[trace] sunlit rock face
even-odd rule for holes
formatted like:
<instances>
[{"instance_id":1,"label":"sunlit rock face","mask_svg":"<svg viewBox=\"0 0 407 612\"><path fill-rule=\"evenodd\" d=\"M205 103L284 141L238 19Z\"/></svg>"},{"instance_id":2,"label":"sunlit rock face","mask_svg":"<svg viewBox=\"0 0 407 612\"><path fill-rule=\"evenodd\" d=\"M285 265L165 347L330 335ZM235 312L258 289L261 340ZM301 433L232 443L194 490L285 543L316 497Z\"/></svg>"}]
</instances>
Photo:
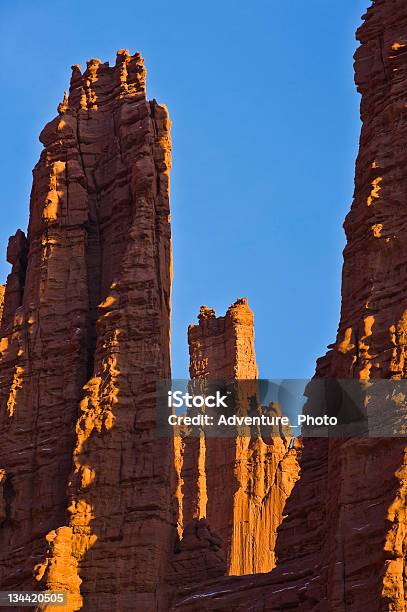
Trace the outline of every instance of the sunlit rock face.
<instances>
[{"instance_id":1,"label":"sunlit rock face","mask_svg":"<svg viewBox=\"0 0 407 612\"><path fill-rule=\"evenodd\" d=\"M301 477L295 486L285 508L286 517L279 529L276 548L277 566L271 573L261 576L231 578L215 581L180 598L176 610L223 610L279 611L283 610L379 612L383 610L404 611L407 605L405 586L406 516L406 442L396 438L328 440L304 439L301 460ZM345 222L347 245L344 252L341 317L336 341L317 365L317 377L360 378L406 378L407 304L407 176L405 169L407 158L407 7L403 0L377 0L368 11L357 34L361 45L355 56L355 79L362 97L361 106L362 130L356 168L354 201ZM389 401L383 409L389 409Z\"/></svg>"},{"instance_id":2,"label":"sunlit rock face","mask_svg":"<svg viewBox=\"0 0 407 612\"><path fill-rule=\"evenodd\" d=\"M215 611L405 611L407 604L405 585L407 444L396 438L329 440L306 439L294 449L286 438L157 439L155 428L155 383L170 376L169 338L170 320L171 251L169 213L170 126L166 108L145 99L145 69L141 56L119 51L115 67L91 59L84 73L74 65L70 90L58 107L58 116L40 133L44 148L34 173L27 237L20 229L10 240L7 258L12 267L5 288L0 290L1 331L0 336L0 589L63 589L70 594L66 610ZM336 340L317 365L317 377L405 379L407 330L407 179L406 164L407 118L407 9L403 0L376 0L357 34L361 44L355 63L356 82L361 94L362 131L356 169L354 202L345 223L347 242L344 257L341 318ZM193 379L257 379L252 312L245 300L238 300L222 318L206 307L201 310L199 324L189 328L190 372Z\"/></svg>"},{"instance_id":3,"label":"sunlit rock face","mask_svg":"<svg viewBox=\"0 0 407 612\"><path fill-rule=\"evenodd\" d=\"M182 481L182 514L184 525L193 519L206 518L211 528L222 538L228 574L236 575L270 571L275 565L274 548L277 528L281 522L285 503L298 476L298 466L295 449L290 448L291 438L280 435L265 441L261 436L252 437L244 436L225 438L207 438L201 437L185 439L183 452ZM245 298L237 300L228 310L225 316L217 317L212 309L202 307L198 318L199 324L190 326L188 331L191 379L224 381L237 380L246 380L245 393L254 396L258 395L257 382L258 374L254 344L254 316Z\"/></svg>"},{"instance_id":4,"label":"sunlit rock face","mask_svg":"<svg viewBox=\"0 0 407 612\"><path fill-rule=\"evenodd\" d=\"M20 229L9 241L7 258L12 267L5 286L0 289L1 326L0 353L0 438L2 450L0 468L0 586L4 589L63 589L69 595L66 609L167 611L176 593L228 574L267 572L275 565L275 541L285 502L298 475L298 465L289 438L264 439L190 440L157 438L155 427L156 381L170 378L169 336L170 332L171 249L169 216L170 124L166 108L145 99L145 67L140 55L120 50L114 67L91 59L83 73L74 65L70 88L58 108L58 116L45 127L40 137L44 147L34 173L27 237ZM247 379L257 386L253 315L245 299L239 299L222 318L203 307L198 324L189 328L192 379Z\"/></svg>"},{"instance_id":5,"label":"sunlit rock face","mask_svg":"<svg viewBox=\"0 0 407 612\"><path fill-rule=\"evenodd\" d=\"M0 285L0 324L3 316L4 301L5 285Z\"/></svg>"},{"instance_id":6,"label":"sunlit rock face","mask_svg":"<svg viewBox=\"0 0 407 612\"><path fill-rule=\"evenodd\" d=\"M169 217L170 124L166 108L145 98L145 68L141 55L119 50L115 66L92 59L84 72L74 65L70 88L58 108L58 116L46 126L39 137L44 147L34 171L27 239L20 230L9 240L8 259L13 266L5 288L1 330L0 387L0 589L62 588L70 593L68 609L81 609L84 600L87 610L166 609L165 588L159 586L176 533L172 498L173 474L172 441L156 439L154 428L155 386L157 379L170 377L169 336L170 319L171 243Z\"/></svg>"}]
</instances>

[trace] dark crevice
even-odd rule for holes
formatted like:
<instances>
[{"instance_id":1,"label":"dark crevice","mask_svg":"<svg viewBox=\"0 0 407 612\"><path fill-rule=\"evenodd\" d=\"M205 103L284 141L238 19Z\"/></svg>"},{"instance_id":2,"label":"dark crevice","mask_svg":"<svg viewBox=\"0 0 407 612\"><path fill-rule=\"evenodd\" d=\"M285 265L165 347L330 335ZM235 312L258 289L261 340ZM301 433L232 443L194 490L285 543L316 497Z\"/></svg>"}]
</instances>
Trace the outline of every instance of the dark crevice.
<instances>
[{"instance_id":1,"label":"dark crevice","mask_svg":"<svg viewBox=\"0 0 407 612\"><path fill-rule=\"evenodd\" d=\"M158 138L158 130L156 122L155 113L156 101L152 99L149 103L151 122L153 130L155 142ZM155 163L156 177L156 195L159 196L161 189L161 184L160 180L161 176L160 172Z\"/></svg>"},{"instance_id":2,"label":"dark crevice","mask_svg":"<svg viewBox=\"0 0 407 612\"><path fill-rule=\"evenodd\" d=\"M80 161L85 180L86 189L88 196L89 215L88 221L85 227L87 234L86 256L87 276L87 280L89 300L89 310L86 337L86 377L88 381L93 376L96 345L96 331L97 311L100 300L101 252L101 242L99 216L100 197L95 178L93 169L90 170L95 188L94 192L90 192L88 176L81 145L80 122L80 116L78 113L77 118L77 144Z\"/></svg>"},{"instance_id":3,"label":"dark crevice","mask_svg":"<svg viewBox=\"0 0 407 612\"><path fill-rule=\"evenodd\" d=\"M5 483L3 489L3 496L5 504L5 518L3 524L3 526L12 524L12 504L15 497L15 493L12 481L12 477L10 475L6 475Z\"/></svg>"},{"instance_id":4,"label":"dark crevice","mask_svg":"<svg viewBox=\"0 0 407 612\"><path fill-rule=\"evenodd\" d=\"M89 311L87 335L87 378L89 379L93 376L97 338L96 325L98 314L98 306L101 300L101 291L102 243L99 218L100 197L98 192L96 192L94 205L90 208L90 216L89 223L87 227L87 252L86 256L87 262L88 291L89 297Z\"/></svg>"}]
</instances>

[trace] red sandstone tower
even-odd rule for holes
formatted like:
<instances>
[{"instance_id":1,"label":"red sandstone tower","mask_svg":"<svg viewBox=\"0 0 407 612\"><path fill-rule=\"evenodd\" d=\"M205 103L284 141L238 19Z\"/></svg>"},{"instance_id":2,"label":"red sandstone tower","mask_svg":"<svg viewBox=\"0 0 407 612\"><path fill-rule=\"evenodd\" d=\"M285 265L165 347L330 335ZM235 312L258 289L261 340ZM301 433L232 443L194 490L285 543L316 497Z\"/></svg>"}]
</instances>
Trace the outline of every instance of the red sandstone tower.
<instances>
[{"instance_id":1,"label":"red sandstone tower","mask_svg":"<svg viewBox=\"0 0 407 612\"><path fill-rule=\"evenodd\" d=\"M274 550L276 531L281 521L285 502L298 476L298 468L295 449L290 449L290 438L275 437L267 442L260 438L254 439L244 436L233 438L206 438L202 434L199 439L186 439L182 472L182 504L184 525L194 518L207 518L210 526L223 539L229 574L243 574L270 571L275 565ZM190 375L192 379L213 380L248 380L256 396L258 371L255 358L254 339L254 318L246 299L238 299L228 310L225 316L217 318L213 310L202 306L199 316L199 324L190 326L188 332L190 356Z\"/></svg>"},{"instance_id":2,"label":"red sandstone tower","mask_svg":"<svg viewBox=\"0 0 407 612\"><path fill-rule=\"evenodd\" d=\"M0 387L0 584L2 589L62 589L69 592L68 611L81 609L118 611L168 609L163 578L175 539L175 519L172 504L173 462L171 441L155 439L155 386L157 379L170 377L169 339L171 276L171 241L169 217L170 124L166 108L145 98L145 67L141 55L119 51L115 67L92 59L83 74L78 66L73 67L70 91L58 108L58 116L45 127L40 137L44 147L34 173L27 240L21 230L9 241L8 258L13 267L6 284L1 332Z\"/></svg>"}]
</instances>

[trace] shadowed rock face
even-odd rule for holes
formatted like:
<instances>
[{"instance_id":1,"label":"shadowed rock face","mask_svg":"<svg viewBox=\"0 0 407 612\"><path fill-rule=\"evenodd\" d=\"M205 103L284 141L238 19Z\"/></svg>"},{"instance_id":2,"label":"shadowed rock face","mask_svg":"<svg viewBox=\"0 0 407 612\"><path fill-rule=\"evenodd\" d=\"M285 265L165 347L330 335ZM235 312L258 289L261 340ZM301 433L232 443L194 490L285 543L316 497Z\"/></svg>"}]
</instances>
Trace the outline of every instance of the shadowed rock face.
<instances>
[{"instance_id":1,"label":"shadowed rock face","mask_svg":"<svg viewBox=\"0 0 407 612\"><path fill-rule=\"evenodd\" d=\"M279 530L276 548L277 568L268 575L222 579L185 594L173 609L179 610L241 611L289 610L354 612L405 611L407 604L405 585L406 521L406 481L407 461L403 439L384 439L314 440L305 438L301 461L301 478L295 486L285 508L286 517ZM355 56L355 79L362 96L361 115L363 123L356 169L354 202L345 222L347 245L344 252L341 317L336 341L317 365L317 376L344 378L405 378L407 374L405 360L407 336L407 215L405 205L407 194L406 151L407 131L407 6L402 0L376 0L366 14L358 35L361 45Z\"/></svg>"},{"instance_id":2,"label":"shadowed rock face","mask_svg":"<svg viewBox=\"0 0 407 612\"><path fill-rule=\"evenodd\" d=\"M170 124L166 108L145 99L145 67L140 55L119 51L115 67L91 59L84 73L74 65L70 89L58 109L59 115L45 127L40 136L44 149L34 170L27 240L20 230L9 242L8 257L12 267L5 290L0 343L0 443L0 584L2 589L61 588L70 591L69 610L81 608L80 590L89 610L165 609L165 592L157 587L175 538L174 515L171 496L173 464L171 441L156 441L154 433L155 380L170 377L169 339L170 317L171 249L169 214Z\"/></svg>"}]
</instances>

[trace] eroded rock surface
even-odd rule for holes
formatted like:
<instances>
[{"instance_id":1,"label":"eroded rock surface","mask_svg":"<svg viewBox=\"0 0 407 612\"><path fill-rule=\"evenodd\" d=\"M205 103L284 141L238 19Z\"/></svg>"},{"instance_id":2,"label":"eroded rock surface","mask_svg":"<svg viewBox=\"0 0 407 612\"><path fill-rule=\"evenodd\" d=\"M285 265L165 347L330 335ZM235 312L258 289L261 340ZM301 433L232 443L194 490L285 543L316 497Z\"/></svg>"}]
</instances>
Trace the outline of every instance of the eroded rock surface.
<instances>
[{"instance_id":1,"label":"eroded rock surface","mask_svg":"<svg viewBox=\"0 0 407 612\"><path fill-rule=\"evenodd\" d=\"M12 267L4 292L0 291L2 309L0 351L0 589L62 589L69 592L68 610L187 610L273 612L288 610L353 612L405 611L407 604L405 581L406 529L406 443L398 439L303 440L303 448L291 449L285 436L268 441L258 438L157 440L154 429L155 381L170 376L169 342L171 261L168 190L170 159L169 119L165 108L145 97L145 71L141 57L120 51L114 68L91 59L84 73L74 66L70 90L59 106L59 114L40 134L44 148L34 173L28 236L19 230L10 240L7 257ZM407 313L406 299L407 223L404 202L407 196L406 151L407 10L403 0L375 0L358 33L361 46L356 55L356 82L362 95L361 112L363 124L356 173L354 202L345 223L348 244L344 253L341 317L336 341L317 365L317 376L328 378L406 378ZM253 337L253 316L245 300L239 300L219 319L211 309L202 308L198 325L189 328L191 376L196 379L257 379Z\"/></svg>"},{"instance_id":2,"label":"eroded rock surface","mask_svg":"<svg viewBox=\"0 0 407 612\"><path fill-rule=\"evenodd\" d=\"M119 50L115 66L91 59L83 73L74 65L70 89L59 106L58 116L45 127L40 136L44 148L34 172L27 239L20 230L9 242L8 259L12 266L5 291L0 348L0 436L2 453L0 463L0 589L64 589L70 593L68 610L80 609L84 602L87 610L154 610L167 608L165 588L159 585L176 538L172 490L173 474L172 442L154 438L155 382L170 377L169 338L170 316L171 250L169 215L170 124L166 108L145 98L145 67L141 55Z\"/></svg>"},{"instance_id":3,"label":"eroded rock surface","mask_svg":"<svg viewBox=\"0 0 407 612\"><path fill-rule=\"evenodd\" d=\"M205 438L203 433L199 438L186 438L181 472L183 520L186 525L193 519L205 517L214 531L222 538L229 573L235 575L270 571L275 565L274 548L277 528L281 524L285 503L298 477L297 450L290 447L291 437L278 435L267 440L260 436L242 436L227 438ZM213 310L206 307L201 308L198 324L189 327L190 371L191 379L226 381L237 379L247 381L244 394L257 396L257 369L254 345L254 318L246 299L238 299L228 310L225 316L217 318Z\"/></svg>"},{"instance_id":4,"label":"eroded rock surface","mask_svg":"<svg viewBox=\"0 0 407 612\"><path fill-rule=\"evenodd\" d=\"M223 543L220 537L212 531L207 520L203 519L193 519L183 530L182 539L178 540L175 546L174 554L168 576L169 583L178 588L180 592L184 592L198 583L225 575L227 567L222 548Z\"/></svg>"},{"instance_id":5,"label":"eroded rock surface","mask_svg":"<svg viewBox=\"0 0 407 612\"><path fill-rule=\"evenodd\" d=\"M304 439L301 460L301 478L295 486L286 506L287 517L280 527L276 544L277 566L271 573L261 576L225 578L185 594L174 610L243 611L280 611L287 610L355 612L405 611L407 606L406 579L406 442L398 438L354 439L345 440ZM361 45L356 54L355 73L357 86L362 95L361 114L363 123L356 169L354 202L345 222L347 245L344 252L341 316L337 339L326 356L317 362L317 376L329 378L407 378L406 359L407 216L405 206L407 194L406 154L407 128L407 7L403 0L376 0L366 14L358 35Z\"/></svg>"}]
</instances>

